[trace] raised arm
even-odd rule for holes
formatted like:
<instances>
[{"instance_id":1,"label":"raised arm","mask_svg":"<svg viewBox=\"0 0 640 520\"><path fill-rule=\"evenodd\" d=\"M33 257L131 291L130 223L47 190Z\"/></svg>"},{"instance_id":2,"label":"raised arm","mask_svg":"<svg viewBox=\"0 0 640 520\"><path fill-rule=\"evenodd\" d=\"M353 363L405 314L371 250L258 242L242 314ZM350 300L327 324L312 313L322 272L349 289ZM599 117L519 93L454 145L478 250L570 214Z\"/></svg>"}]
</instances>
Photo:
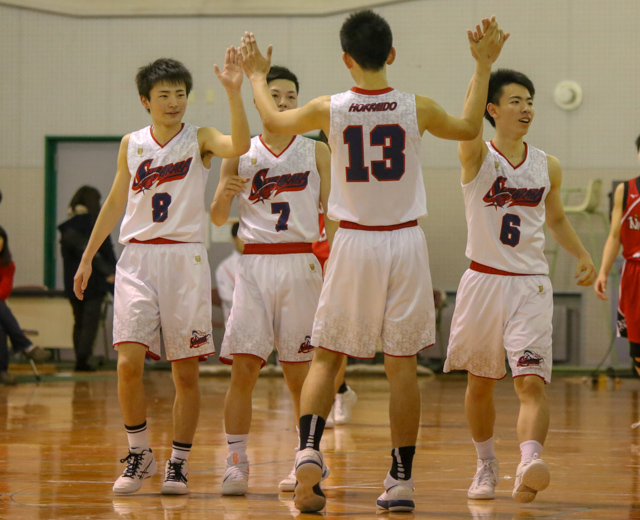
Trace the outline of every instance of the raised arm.
<instances>
[{"instance_id":1,"label":"raised arm","mask_svg":"<svg viewBox=\"0 0 640 520\"><path fill-rule=\"evenodd\" d=\"M230 135L225 135L214 128L208 127L199 128L198 137L202 157L213 155L224 158L238 157L249 150L251 137L248 123L241 94L241 87L243 78L242 55L240 51L233 46L226 50L224 67L222 71L214 64L214 69L217 76L227 93L230 109L231 121L231 130Z\"/></svg>"},{"instance_id":2,"label":"raised arm","mask_svg":"<svg viewBox=\"0 0 640 520\"><path fill-rule=\"evenodd\" d=\"M491 19L483 19L482 26L477 25L475 31L468 30L467 34L472 55L475 61L475 71L468 89L461 118L446 113L436 102L426 97L416 96L419 126L421 132L428 131L435 136L445 139L463 141L475 139L482 129L482 121L486 104L491 67L498 57L504 44L510 35L499 28L493 16Z\"/></svg>"},{"instance_id":3,"label":"raised arm","mask_svg":"<svg viewBox=\"0 0 640 520\"><path fill-rule=\"evenodd\" d=\"M244 70L251 83L254 95L255 102L265 129L274 133L289 135L296 135L320 129L329 135L330 117L330 96L325 96L314 99L302 107L295 109L279 112L268 89L266 76L270 69L271 63L272 45L268 47L266 57L262 55L258 47L253 33L245 33L241 46Z\"/></svg>"},{"instance_id":4,"label":"raised arm","mask_svg":"<svg viewBox=\"0 0 640 520\"><path fill-rule=\"evenodd\" d=\"M233 201L233 197L245 191L249 178L241 177L238 174L239 158L232 158L222 160L219 183L214 196L214 199L210 207L210 213L211 221L217 226L222 226L228 221L231 206Z\"/></svg>"},{"instance_id":5,"label":"raised arm","mask_svg":"<svg viewBox=\"0 0 640 520\"><path fill-rule=\"evenodd\" d=\"M598 276L594 286L597 297L603 300L608 300L606 295L608 275L618 254L621 243L620 234L623 210L624 188L624 183L620 183L616 188L614 196L614 207L612 212L610 232L604 247L602 262Z\"/></svg>"},{"instance_id":6,"label":"raised arm","mask_svg":"<svg viewBox=\"0 0 640 520\"><path fill-rule=\"evenodd\" d=\"M74 278L74 293L79 300L83 300L83 293L86 288L92 272L92 262L96 253L119 220L126 206L131 175L128 168L127 155L129 134L122 139L119 151L116 176L109 194L102 207Z\"/></svg>"},{"instance_id":7,"label":"raised arm","mask_svg":"<svg viewBox=\"0 0 640 520\"><path fill-rule=\"evenodd\" d=\"M596 269L589 254L583 246L575 231L567 219L561 201L560 192L562 177L562 171L559 161L554 156L547 156L551 188L545 200L546 213L545 218L547 226L556 241L570 254L578 259L576 270L574 276L577 280L577 286L589 286L593 284L597 274Z\"/></svg>"},{"instance_id":8,"label":"raised arm","mask_svg":"<svg viewBox=\"0 0 640 520\"><path fill-rule=\"evenodd\" d=\"M316 144L316 165L321 178L320 191L320 199L324 212L324 224L328 242L331 248L335 233L338 228L338 224L328 218L328 203L331 187L331 157L329 148L325 143L318 141Z\"/></svg>"}]
</instances>

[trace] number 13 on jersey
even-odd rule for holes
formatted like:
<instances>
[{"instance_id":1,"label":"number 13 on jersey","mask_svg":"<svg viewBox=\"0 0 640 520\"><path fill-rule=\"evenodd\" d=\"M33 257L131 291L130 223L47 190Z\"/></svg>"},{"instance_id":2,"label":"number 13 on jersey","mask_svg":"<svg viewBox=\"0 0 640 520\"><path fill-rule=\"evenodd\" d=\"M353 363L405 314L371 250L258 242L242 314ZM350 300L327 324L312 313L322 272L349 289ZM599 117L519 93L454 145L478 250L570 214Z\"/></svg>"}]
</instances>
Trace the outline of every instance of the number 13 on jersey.
<instances>
[{"instance_id":1,"label":"number 13 on jersey","mask_svg":"<svg viewBox=\"0 0 640 520\"><path fill-rule=\"evenodd\" d=\"M370 161L370 167L365 165L364 134L362 125L349 126L343 131L344 143L348 146L349 164L346 168L346 176L347 182L369 182L369 168L374 177L379 181L399 181L405 173L405 157L406 135L405 131L400 125L394 124L388 125L378 125L371 130L369 137L371 146L381 146L383 160Z\"/></svg>"}]
</instances>

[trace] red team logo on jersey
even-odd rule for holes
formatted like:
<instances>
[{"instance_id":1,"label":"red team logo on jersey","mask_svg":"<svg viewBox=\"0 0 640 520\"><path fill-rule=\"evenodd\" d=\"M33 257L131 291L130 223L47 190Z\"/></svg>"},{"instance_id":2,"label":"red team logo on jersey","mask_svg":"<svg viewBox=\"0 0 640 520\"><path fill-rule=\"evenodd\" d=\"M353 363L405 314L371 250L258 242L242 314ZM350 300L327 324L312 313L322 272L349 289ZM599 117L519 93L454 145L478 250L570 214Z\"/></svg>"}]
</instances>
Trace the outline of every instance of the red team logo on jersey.
<instances>
[{"instance_id":1,"label":"red team logo on jersey","mask_svg":"<svg viewBox=\"0 0 640 520\"><path fill-rule=\"evenodd\" d=\"M540 366L543 360L541 356L529 350L525 350L524 355L519 358L517 364L518 368L519 367Z\"/></svg>"},{"instance_id":2,"label":"red team logo on jersey","mask_svg":"<svg viewBox=\"0 0 640 520\"><path fill-rule=\"evenodd\" d=\"M537 206L542 200L545 189L545 187L536 189L522 188L510 188L505 186L507 178L500 176L496 180L483 199L489 206L506 208L512 206Z\"/></svg>"},{"instance_id":3,"label":"red team logo on jersey","mask_svg":"<svg viewBox=\"0 0 640 520\"><path fill-rule=\"evenodd\" d=\"M132 188L136 193L140 193L158 186L164 183L182 179L186 176L189 171L193 157L184 161L151 168L153 159L148 159L142 162L137 169Z\"/></svg>"},{"instance_id":4,"label":"red team logo on jersey","mask_svg":"<svg viewBox=\"0 0 640 520\"><path fill-rule=\"evenodd\" d=\"M192 332L192 336L190 339L190 348L198 348L206 344L211 336L211 334L208 334L202 331L194 330Z\"/></svg>"},{"instance_id":5,"label":"red team logo on jersey","mask_svg":"<svg viewBox=\"0 0 640 520\"><path fill-rule=\"evenodd\" d=\"M252 203L263 202L282 192L291 191L301 191L307 188L310 171L291 174L287 174L268 178L267 175L269 168L265 168L257 172L254 176L250 194L248 198Z\"/></svg>"}]
</instances>

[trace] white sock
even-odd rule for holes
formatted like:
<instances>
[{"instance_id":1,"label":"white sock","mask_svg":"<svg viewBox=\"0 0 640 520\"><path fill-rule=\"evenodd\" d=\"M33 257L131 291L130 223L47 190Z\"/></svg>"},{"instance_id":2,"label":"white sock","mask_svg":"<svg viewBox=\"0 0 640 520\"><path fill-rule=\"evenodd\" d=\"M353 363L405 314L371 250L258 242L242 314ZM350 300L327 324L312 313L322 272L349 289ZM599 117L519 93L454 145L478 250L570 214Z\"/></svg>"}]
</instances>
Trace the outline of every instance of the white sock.
<instances>
[{"instance_id":1,"label":"white sock","mask_svg":"<svg viewBox=\"0 0 640 520\"><path fill-rule=\"evenodd\" d=\"M492 436L490 439L481 442L477 442L473 440L477 453L479 459L484 460L491 460L496 458L494 447L494 439Z\"/></svg>"},{"instance_id":2,"label":"white sock","mask_svg":"<svg viewBox=\"0 0 640 520\"><path fill-rule=\"evenodd\" d=\"M149 437L146 422L136 427L131 427L125 426L127 434L130 450L139 453L150 448Z\"/></svg>"},{"instance_id":3,"label":"white sock","mask_svg":"<svg viewBox=\"0 0 640 520\"><path fill-rule=\"evenodd\" d=\"M300 431L298 426L296 426L297 438L297 443L295 449L296 454L299 450L300 442Z\"/></svg>"},{"instance_id":4,"label":"white sock","mask_svg":"<svg viewBox=\"0 0 640 520\"><path fill-rule=\"evenodd\" d=\"M248 437L248 434L236 435L226 434L226 438L227 442L229 455L237 454L238 460L242 462L246 461L247 457L246 453Z\"/></svg>"},{"instance_id":5,"label":"white sock","mask_svg":"<svg viewBox=\"0 0 640 520\"><path fill-rule=\"evenodd\" d=\"M524 442L520 444L521 460L525 460L534 458L534 454L538 458L542 456L543 447L540 443L534 440L530 440Z\"/></svg>"},{"instance_id":6,"label":"white sock","mask_svg":"<svg viewBox=\"0 0 640 520\"><path fill-rule=\"evenodd\" d=\"M180 443L174 441L172 446L171 461L175 462L183 460L188 460L191 448L192 448L192 444Z\"/></svg>"}]
</instances>

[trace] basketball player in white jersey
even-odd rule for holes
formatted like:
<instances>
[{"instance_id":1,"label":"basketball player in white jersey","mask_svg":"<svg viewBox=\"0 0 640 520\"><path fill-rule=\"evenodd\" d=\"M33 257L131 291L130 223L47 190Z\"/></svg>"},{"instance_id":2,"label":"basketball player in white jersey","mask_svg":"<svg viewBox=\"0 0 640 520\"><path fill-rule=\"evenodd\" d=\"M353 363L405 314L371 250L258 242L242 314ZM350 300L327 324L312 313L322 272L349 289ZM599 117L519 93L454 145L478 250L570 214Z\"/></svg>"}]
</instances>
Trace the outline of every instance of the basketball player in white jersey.
<instances>
[{"instance_id":1,"label":"basketball player in white jersey","mask_svg":"<svg viewBox=\"0 0 640 520\"><path fill-rule=\"evenodd\" d=\"M544 250L544 223L562 247L579 260L575 275L579 286L592 285L597 274L592 260L565 216L560 198L561 168L557 159L527 144L524 140L533 119L534 85L525 75L515 71L503 69L491 74L485 115L496 131L492 141L485 143L481 135L473 141L459 143L459 156L462 166L462 185L468 228L466 255L472 263L460 282L444 371L465 370L469 373L465 402L466 414L478 455L476 474L467 496L473 499L493 499L499 476L498 462L494 450L495 409L493 395L495 383L506 375L504 359L506 351L520 405L517 429L522 459L517 469L513 497L520 502L529 502L548 485L550 479L548 467L541 457L549 423L549 411L545 394L545 384L551 381L552 355L551 344L553 297Z\"/></svg>"},{"instance_id":2,"label":"basketball player in white jersey","mask_svg":"<svg viewBox=\"0 0 640 520\"><path fill-rule=\"evenodd\" d=\"M221 489L222 495L244 495L248 490L249 466L246 450L252 415L252 392L262 367L275 346L292 399L296 420L300 410L300 393L314 351L309 342L322 283L322 266L312 251L312 243L320 238L318 222L320 202L326 208L330 187L330 153L326 144L301 136L275 134L263 128L262 135L252 138L250 151L240 158L224 160L221 169L221 177L211 209L211 219L217 226L227 222L233 197L238 195L239 237L246 244L238 266L231 313L224 337L220 360L232 364L231 381L225 400L225 425L229 454ZM299 85L296 76L284 67L272 66L266 76L271 106L282 112L297 108ZM293 470L279 485L280 491L293 491L296 482ZM327 240L332 240L337 225L326 220Z\"/></svg>"},{"instance_id":3,"label":"basketball player in white jersey","mask_svg":"<svg viewBox=\"0 0 640 520\"><path fill-rule=\"evenodd\" d=\"M325 279L310 344L317 346L312 365L302 391L300 427L300 450L296 457L297 485L293 502L303 512L320 511L327 502L319 486L323 470L323 457L318 447L333 400L335 376L345 355L360 358L373 358L378 338L382 338L386 372L391 388L390 407L392 467L384 482L386 490L377 501L378 508L393 511L410 511L414 509L411 469L419 425L420 399L416 374L416 354L435 342L435 315L426 241L416 219L426 217L426 200L419 155L420 140L424 131L451 140L472 139L480 132L491 65L498 56L506 37L493 18L467 34L475 64L475 72L461 118L449 115L430 98L403 93L388 86L385 66L393 63L396 55L388 22L372 11L361 11L348 16L340 31L344 62L357 85L345 93L317 98L300 109L278 113L270 103L265 78L272 50L269 46L266 59L259 53L253 34L245 34L242 46L245 67L265 128L276 133L298 134L320 128L328 135L331 152L332 187L328 207L329 219L340 222L325 271Z\"/></svg>"},{"instance_id":4,"label":"basketball player in white jersey","mask_svg":"<svg viewBox=\"0 0 640 520\"><path fill-rule=\"evenodd\" d=\"M117 265L115 287L113 341L118 353L118 395L129 443L129 455L121 460L127 467L112 487L115 493L132 493L139 490L144 480L156 474L157 465L150 445L146 422L146 400L142 377L145 357L160 359L162 334L167 360L171 362L176 395L173 411L173 451L165 467L164 494L187 494L187 462L199 416L198 360L215 353L211 337L211 282L206 250L203 245L207 224L203 195L212 157L234 157L246 152L250 143L250 134L241 96L242 71L240 54L233 46L226 51L224 70L214 66L217 76L228 93L231 115L231 135L223 135L215 128L198 128L182 122L192 84L191 74L180 61L161 59L139 69L136 80L142 104L151 115L152 125L122 138L114 184L98 218L74 280L74 292L80 300L91 273L92 258L126 209L120 233L120 242L126 245Z\"/></svg>"}]
</instances>

